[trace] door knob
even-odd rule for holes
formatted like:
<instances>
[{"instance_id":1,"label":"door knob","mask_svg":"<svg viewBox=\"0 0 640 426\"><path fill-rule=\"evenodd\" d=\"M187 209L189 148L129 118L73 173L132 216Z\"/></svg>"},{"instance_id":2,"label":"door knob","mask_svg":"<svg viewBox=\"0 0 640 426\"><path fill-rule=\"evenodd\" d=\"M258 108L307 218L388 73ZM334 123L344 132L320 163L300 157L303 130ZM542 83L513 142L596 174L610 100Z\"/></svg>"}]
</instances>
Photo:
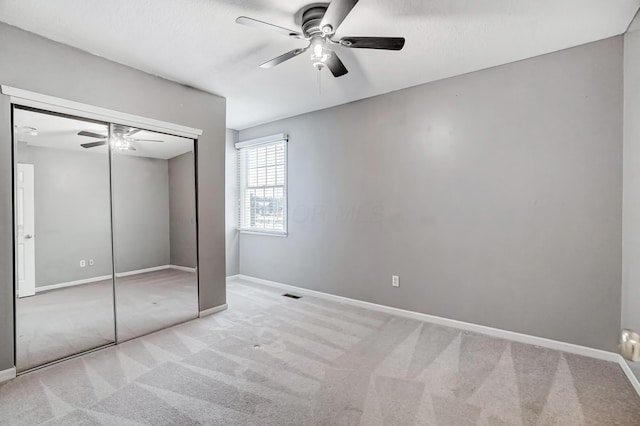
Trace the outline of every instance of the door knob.
<instances>
[{"instance_id":1,"label":"door knob","mask_svg":"<svg viewBox=\"0 0 640 426\"><path fill-rule=\"evenodd\" d=\"M26 239L32 239L33 237L33 235L31 234L27 234L23 237Z\"/></svg>"}]
</instances>

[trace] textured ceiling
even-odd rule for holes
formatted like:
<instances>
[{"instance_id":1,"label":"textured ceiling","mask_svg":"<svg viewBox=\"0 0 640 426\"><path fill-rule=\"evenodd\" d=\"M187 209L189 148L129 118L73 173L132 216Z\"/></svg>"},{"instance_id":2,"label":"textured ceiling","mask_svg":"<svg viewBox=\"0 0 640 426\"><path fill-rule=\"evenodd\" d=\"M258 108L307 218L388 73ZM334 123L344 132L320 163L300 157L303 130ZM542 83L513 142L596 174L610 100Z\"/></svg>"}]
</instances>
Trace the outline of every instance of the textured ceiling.
<instances>
[{"instance_id":1,"label":"textured ceiling","mask_svg":"<svg viewBox=\"0 0 640 426\"><path fill-rule=\"evenodd\" d=\"M236 24L234 18L244 15L293 29L300 29L295 16L310 1L304 0L0 0L0 20L46 37L135 68L226 97L228 128L242 129L253 125L332 106L428 82L563 49L623 33L640 5L638 0L361 0L341 26L338 35L371 36L405 36L407 41L404 51L393 52L336 48L350 73L335 80L327 70L322 71L319 91L318 76L306 54L272 69L260 69L257 65L292 49L306 46L304 42Z\"/></svg>"}]
</instances>

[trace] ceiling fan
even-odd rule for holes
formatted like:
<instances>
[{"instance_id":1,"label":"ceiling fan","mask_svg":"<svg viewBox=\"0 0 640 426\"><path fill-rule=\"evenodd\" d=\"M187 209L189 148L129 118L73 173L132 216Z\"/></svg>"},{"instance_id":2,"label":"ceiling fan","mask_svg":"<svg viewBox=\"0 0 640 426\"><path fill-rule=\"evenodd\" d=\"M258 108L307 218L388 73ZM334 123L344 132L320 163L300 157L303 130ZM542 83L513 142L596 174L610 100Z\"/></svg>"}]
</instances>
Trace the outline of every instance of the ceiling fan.
<instances>
[{"instance_id":1,"label":"ceiling fan","mask_svg":"<svg viewBox=\"0 0 640 426\"><path fill-rule=\"evenodd\" d=\"M137 151L133 143L142 142L165 142L161 140L144 139L134 138L132 137L142 130L119 125L114 125L110 143L112 147L121 151ZM80 136L104 139L99 141L84 143L79 145L86 149L106 145L108 136L103 134L96 133L88 131L81 131L77 133Z\"/></svg>"},{"instance_id":2,"label":"ceiling fan","mask_svg":"<svg viewBox=\"0 0 640 426\"><path fill-rule=\"evenodd\" d=\"M312 53L311 58L313 65L316 69L321 70L326 66L336 78L345 75L348 71L336 53L328 47L332 45L355 48L391 50L401 50L404 46L406 40L402 37L344 37L338 40L333 38L338 28L359 0L334 0L327 5L312 5L307 8L302 15L302 21L301 32L287 29L282 27L243 16L237 18L236 23L272 31L292 38L308 40L309 44L304 48L295 49L260 65L261 68L271 68L295 57L311 49Z\"/></svg>"}]
</instances>

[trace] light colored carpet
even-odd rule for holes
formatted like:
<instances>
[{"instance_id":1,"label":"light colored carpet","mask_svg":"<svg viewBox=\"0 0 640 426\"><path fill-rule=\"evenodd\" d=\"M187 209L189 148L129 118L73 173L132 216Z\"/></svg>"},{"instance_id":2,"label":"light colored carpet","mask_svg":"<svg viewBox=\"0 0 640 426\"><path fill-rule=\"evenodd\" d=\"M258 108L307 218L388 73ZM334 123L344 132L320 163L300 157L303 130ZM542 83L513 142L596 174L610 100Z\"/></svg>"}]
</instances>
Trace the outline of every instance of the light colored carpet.
<instances>
[{"instance_id":1,"label":"light colored carpet","mask_svg":"<svg viewBox=\"0 0 640 426\"><path fill-rule=\"evenodd\" d=\"M638 425L640 401L618 365L397 317L309 297L296 300L283 297L276 290L238 281L228 284L228 311L190 322L22 376L0 388L0 423L11 425L55 424L178 425L463 425L471 424L512 425Z\"/></svg>"},{"instance_id":2,"label":"light colored carpet","mask_svg":"<svg viewBox=\"0 0 640 426\"><path fill-rule=\"evenodd\" d=\"M62 358L114 342L115 334L112 281L99 282L43 292L27 298L21 298L16 301L16 341L17 369L23 371ZM118 338L122 341L198 317L197 278L195 273L169 269L118 278L116 286L116 295L118 314Z\"/></svg>"}]
</instances>

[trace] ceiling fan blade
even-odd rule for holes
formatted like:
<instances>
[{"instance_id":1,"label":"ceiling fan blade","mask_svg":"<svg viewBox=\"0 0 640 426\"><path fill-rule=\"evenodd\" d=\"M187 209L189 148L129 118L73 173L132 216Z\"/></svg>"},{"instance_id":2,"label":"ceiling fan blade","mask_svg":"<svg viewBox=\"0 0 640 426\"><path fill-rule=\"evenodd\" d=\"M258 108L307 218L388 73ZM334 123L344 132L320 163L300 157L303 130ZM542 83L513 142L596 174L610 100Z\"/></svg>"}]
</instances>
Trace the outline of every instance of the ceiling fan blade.
<instances>
[{"instance_id":1,"label":"ceiling fan blade","mask_svg":"<svg viewBox=\"0 0 640 426\"><path fill-rule=\"evenodd\" d=\"M268 69L280 64L293 58L305 52L309 47L302 49L295 49L289 52L288 52L260 65L261 68Z\"/></svg>"},{"instance_id":2,"label":"ceiling fan blade","mask_svg":"<svg viewBox=\"0 0 640 426\"><path fill-rule=\"evenodd\" d=\"M268 23L244 16L241 16L236 19L236 23L278 33L292 38L296 38L300 39L305 37L299 32L295 31L282 27Z\"/></svg>"},{"instance_id":3,"label":"ceiling fan blade","mask_svg":"<svg viewBox=\"0 0 640 426\"><path fill-rule=\"evenodd\" d=\"M131 130L125 135L128 137L130 137L136 134L141 131L141 129L135 128Z\"/></svg>"},{"instance_id":4,"label":"ceiling fan blade","mask_svg":"<svg viewBox=\"0 0 640 426\"><path fill-rule=\"evenodd\" d=\"M405 43L405 38L401 37L345 37L340 40L340 45L351 48L379 49L388 50L402 50Z\"/></svg>"},{"instance_id":5,"label":"ceiling fan blade","mask_svg":"<svg viewBox=\"0 0 640 426\"><path fill-rule=\"evenodd\" d=\"M326 34L334 34L347 16L355 6L359 0L333 0L329 5L321 22L320 29Z\"/></svg>"},{"instance_id":6,"label":"ceiling fan blade","mask_svg":"<svg viewBox=\"0 0 640 426\"><path fill-rule=\"evenodd\" d=\"M155 142L162 143L165 141L161 140L157 140L141 139L134 138L129 140L136 142Z\"/></svg>"},{"instance_id":7,"label":"ceiling fan blade","mask_svg":"<svg viewBox=\"0 0 640 426\"><path fill-rule=\"evenodd\" d=\"M80 145L81 146L84 148L91 148L99 146L105 145L107 141L105 140L101 141L98 141L89 143L85 143Z\"/></svg>"},{"instance_id":8,"label":"ceiling fan blade","mask_svg":"<svg viewBox=\"0 0 640 426\"><path fill-rule=\"evenodd\" d=\"M133 145L129 145L126 150L133 151L137 151L137 150Z\"/></svg>"},{"instance_id":9,"label":"ceiling fan blade","mask_svg":"<svg viewBox=\"0 0 640 426\"><path fill-rule=\"evenodd\" d=\"M332 73L335 78L339 77L344 75L348 73L348 71L343 63L339 58L334 51L325 63L326 65Z\"/></svg>"},{"instance_id":10,"label":"ceiling fan blade","mask_svg":"<svg viewBox=\"0 0 640 426\"><path fill-rule=\"evenodd\" d=\"M106 136L107 135L99 134L87 131L81 131L76 134L80 136L81 136L97 138L105 138Z\"/></svg>"}]
</instances>

